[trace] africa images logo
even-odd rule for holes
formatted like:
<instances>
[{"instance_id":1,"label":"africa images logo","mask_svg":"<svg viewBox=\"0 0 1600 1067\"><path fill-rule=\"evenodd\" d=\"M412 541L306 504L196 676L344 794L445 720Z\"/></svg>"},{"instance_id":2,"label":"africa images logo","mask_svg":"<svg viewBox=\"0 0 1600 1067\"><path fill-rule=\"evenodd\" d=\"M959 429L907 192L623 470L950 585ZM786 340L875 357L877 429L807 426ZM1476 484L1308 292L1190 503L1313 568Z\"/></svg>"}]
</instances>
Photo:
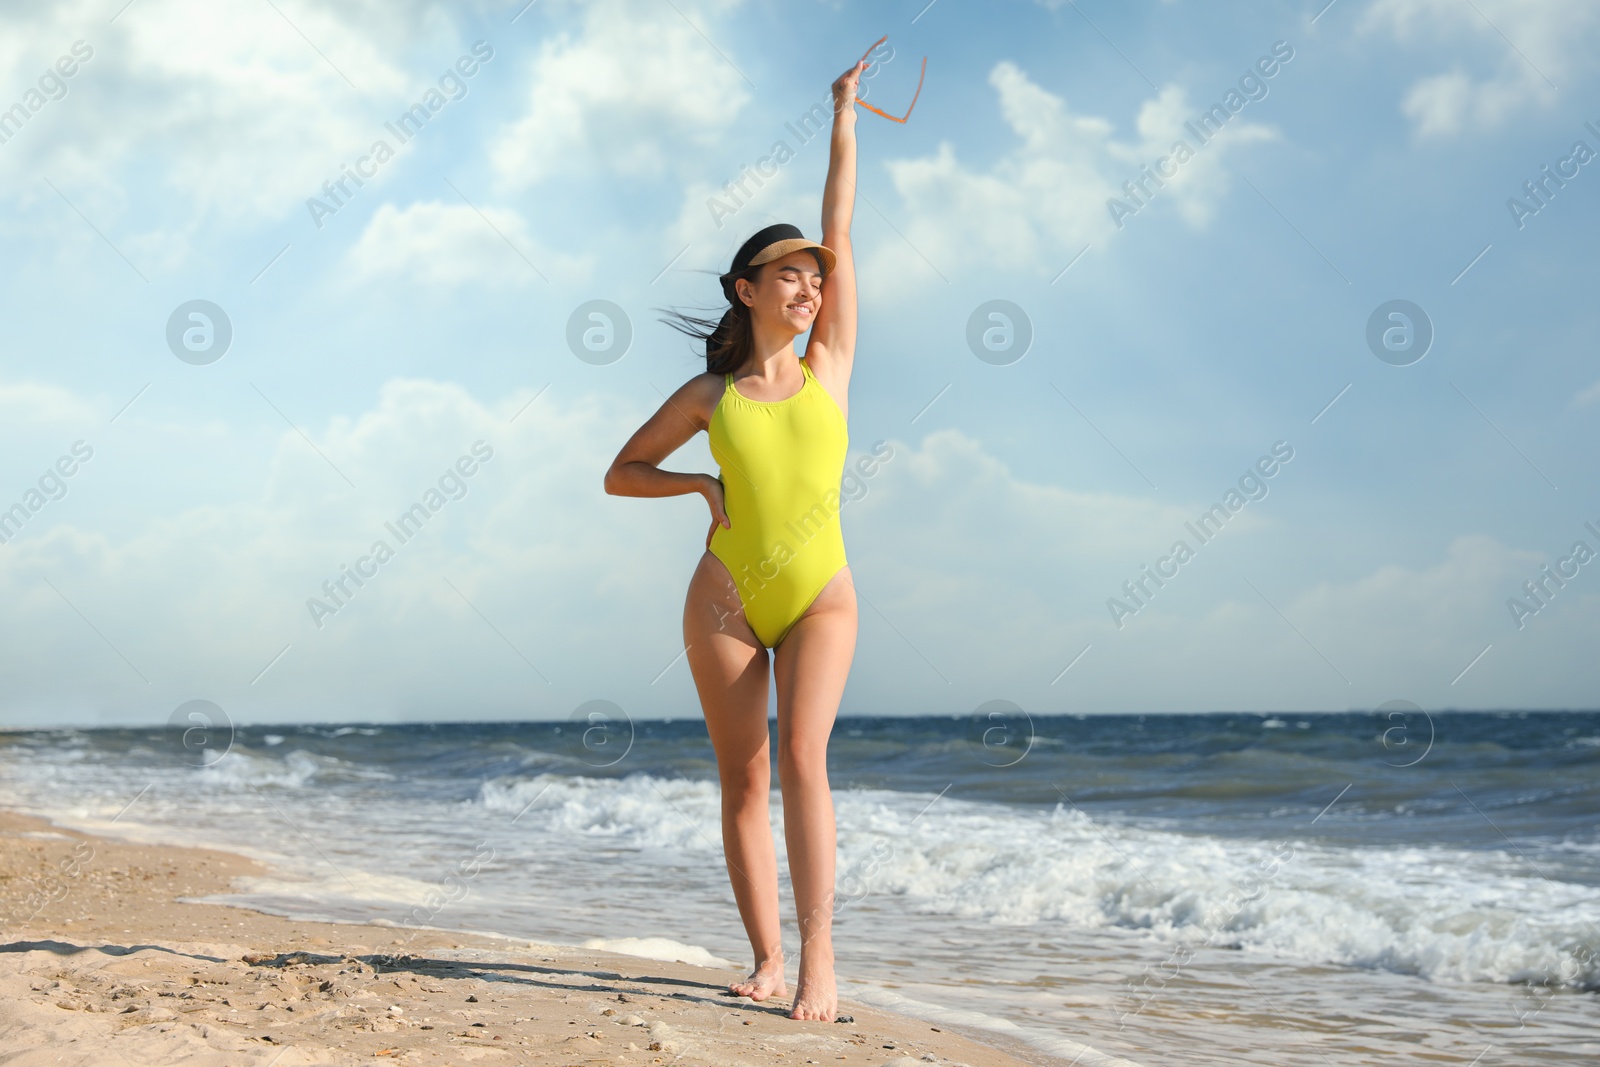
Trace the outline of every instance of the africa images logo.
<instances>
[{"instance_id":1,"label":"africa images logo","mask_svg":"<svg viewBox=\"0 0 1600 1067\"><path fill-rule=\"evenodd\" d=\"M492 47L482 40L473 43L471 55L463 55L438 78L438 88L429 87L420 100L391 122L383 124L402 147L418 134L425 125L449 103L466 97L470 89L464 79L473 77L495 54ZM396 151L387 140L380 138L353 165L341 164L339 177L323 182L322 189L325 199L313 196L307 199L306 204L312 220L320 231L325 217L337 214L365 183L377 175L379 167L395 158Z\"/></svg>"},{"instance_id":2,"label":"africa images logo","mask_svg":"<svg viewBox=\"0 0 1600 1067\"><path fill-rule=\"evenodd\" d=\"M69 93L69 81L94 54L94 49L81 39L71 44L70 55L61 55L51 69L47 68L37 81L37 88L28 88L18 102L0 112L0 144L7 143L20 132L33 115L39 112L50 102L64 99Z\"/></svg>"},{"instance_id":3,"label":"africa images logo","mask_svg":"<svg viewBox=\"0 0 1600 1067\"><path fill-rule=\"evenodd\" d=\"M393 522L385 522L384 527L400 547L421 533L423 526L449 502L463 499L469 492L468 480L494 457L494 449L481 439L471 445L471 455L462 454L437 480L437 488L431 486ZM354 565L342 563L339 574L322 582L321 590L326 599L313 596L307 598L306 605L311 619L319 630L323 628L325 618L334 616L353 599L354 594L379 575L380 568L396 556L396 548L380 537L372 543L368 553L356 559Z\"/></svg>"},{"instance_id":4,"label":"africa images logo","mask_svg":"<svg viewBox=\"0 0 1600 1067\"><path fill-rule=\"evenodd\" d=\"M1271 54L1261 56L1238 80L1238 88L1231 88L1196 120L1186 121L1183 127L1195 138L1196 146L1181 138L1175 140L1168 155L1160 157L1154 164L1154 174L1149 164L1141 167L1141 177L1123 182L1122 188L1127 198L1109 197L1106 204L1112 221L1119 230L1124 228L1124 218L1137 214L1168 181L1178 176L1180 167L1195 157L1199 150L1219 136L1232 116L1241 112L1249 102L1263 100L1270 94L1267 81L1275 77L1296 55L1288 41L1279 40L1272 45Z\"/></svg>"}]
</instances>

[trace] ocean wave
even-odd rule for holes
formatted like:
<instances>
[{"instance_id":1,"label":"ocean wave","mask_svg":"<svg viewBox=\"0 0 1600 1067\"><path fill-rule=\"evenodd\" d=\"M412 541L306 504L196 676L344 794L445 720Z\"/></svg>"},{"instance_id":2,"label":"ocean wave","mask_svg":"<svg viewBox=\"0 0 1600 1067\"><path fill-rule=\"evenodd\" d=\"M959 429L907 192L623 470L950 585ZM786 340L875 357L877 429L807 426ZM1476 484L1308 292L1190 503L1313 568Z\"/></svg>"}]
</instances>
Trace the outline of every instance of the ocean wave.
<instances>
[{"instance_id":1,"label":"ocean wave","mask_svg":"<svg viewBox=\"0 0 1600 1067\"><path fill-rule=\"evenodd\" d=\"M619 779L540 774L530 778L512 776L490 779L480 786L479 801L488 811L516 813L518 823L546 833L608 838L631 847L721 853L720 793L716 783L638 774Z\"/></svg>"},{"instance_id":2,"label":"ocean wave","mask_svg":"<svg viewBox=\"0 0 1600 1067\"><path fill-rule=\"evenodd\" d=\"M1162 942L1251 951L1294 960L1380 970L1444 981L1533 982L1600 990L1600 889L1545 879L1515 852L1413 846L1349 848L1296 840L1244 840L1174 832L1123 821L1096 819L1062 805L1045 813L924 794L862 789L835 791L838 827L837 905L841 910L874 898L937 914L1009 925L1064 923L1079 928L1132 930ZM479 800L491 811L526 813L551 833L603 838L636 847L720 853L720 808L716 784L638 775L617 779L542 776L484 782ZM781 797L772 794L772 818L781 866L783 859Z\"/></svg>"},{"instance_id":3,"label":"ocean wave","mask_svg":"<svg viewBox=\"0 0 1600 1067\"><path fill-rule=\"evenodd\" d=\"M393 780L394 774L325 754L293 749L282 754L265 755L236 744L225 756L199 770L199 780L212 788L229 789L269 786L298 790L324 780L380 781Z\"/></svg>"},{"instance_id":4,"label":"ocean wave","mask_svg":"<svg viewBox=\"0 0 1600 1067\"><path fill-rule=\"evenodd\" d=\"M1516 854L1435 847L1341 848L1287 839L1273 843L1181 834L1090 817L1062 806L1042 815L946 799L923 815L905 794L841 793L836 801L841 829L838 890L844 906L882 893L923 911L1007 924L1062 922L1081 927L1134 929L1160 941L1256 951L1303 961L1338 964L1453 981L1537 982L1600 990L1600 889L1545 879Z\"/></svg>"}]
</instances>

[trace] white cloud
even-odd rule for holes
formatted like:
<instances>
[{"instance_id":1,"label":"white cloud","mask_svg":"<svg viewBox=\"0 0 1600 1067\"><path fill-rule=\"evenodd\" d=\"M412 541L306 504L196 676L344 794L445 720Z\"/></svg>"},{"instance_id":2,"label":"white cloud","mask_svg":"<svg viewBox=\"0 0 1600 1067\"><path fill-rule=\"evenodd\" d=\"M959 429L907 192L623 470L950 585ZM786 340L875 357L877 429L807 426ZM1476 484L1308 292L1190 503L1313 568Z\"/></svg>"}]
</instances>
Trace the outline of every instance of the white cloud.
<instances>
[{"instance_id":1,"label":"white cloud","mask_svg":"<svg viewBox=\"0 0 1600 1067\"><path fill-rule=\"evenodd\" d=\"M244 227L305 212L305 199L386 133L382 123L417 98L470 46L458 39L455 22L463 14L423 0L388 3L366 0L337 5L296 2L193 5L182 0L140 0L108 24L105 4L83 0L45 5L11 5L0 21L0 84L19 94L79 39L94 53L67 82L68 94L31 115L20 134L0 148L0 172L25 200L56 199L38 177L47 176L130 255L141 251L147 267L158 270L182 257L187 236L203 227ZM431 55L408 70L390 57Z\"/></svg>"},{"instance_id":2,"label":"white cloud","mask_svg":"<svg viewBox=\"0 0 1600 1067\"><path fill-rule=\"evenodd\" d=\"M526 113L506 127L490 151L504 189L524 189L552 175L608 171L634 179L658 176L672 164L716 143L750 97L746 81L709 40L728 37L715 16L732 4L712 3L685 10L633 0L602 0L588 6L580 38L563 33L543 43L533 63Z\"/></svg>"},{"instance_id":3,"label":"white cloud","mask_svg":"<svg viewBox=\"0 0 1600 1067\"><path fill-rule=\"evenodd\" d=\"M1421 78L1409 88L1401 104L1401 110L1413 123L1417 133L1425 137L1449 135L1460 132L1465 126L1494 127L1527 101L1529 85L1522 79L1502 79L1476 84L1465 73L1455 72Z\"/></svg>"},{"instance_id":4,"label":"white cloud","mask_svg":"<svg viewBox=\"0 0 1600 1067\"><path fill-rule=\"evenodd\" d=\"M1582 687L1564 666L1583 656L1586 636L1600 626L1600 592L1573 584L1550 613L1516 632L1505 603L1546 557L1480 536L1457 536L1434 559L1413 565L1373 564L1339 579L1322 577L1324 553L1314 533L1285 528L1268 501L1250 504L1120 631L1112 624L1103 602L1179 537L1210 500L1177 502L1072 489L1020 479L975 439L950 429L903 446L855 511L846 513L846 533L859 587L864 590L863 631L876 639L872 662L859 655L851 690L864 706L972 707L998 696L1048 710L1344 709L1405 697L1426 706L1575 706L1584 700ZM1495 658L1458 686L1450 685L1472 657L1493 641ZM1092 648L1059 686L1050 683L1086 645ZM1271 601L1270 605L1240 577L1241 569Z\"/></svg>"},{"instance_id":5,"label":"white cloud","mask_svg":"<svg viewBox=\"0 0 1600 1067\"><path fill-rule=\"evenodd\" d=\"M1295 564L1318 555L1306 538L1295 538L1307 555L1255 554L1240 577L1237 565L1214 559L1211 564L1221 581L1213 604L1198 614L1158 599L1121 633L1104 633L1096 645L1097 660L1078 682L1097 686L1098 706L1123 710L1162 709L1338 710L1375 706L1389 699L1406 698L1426 707L1549 707L1573 702L1579 690L1548 673L1538 676L1506 666L1531 653L1559 660L1575 655L1586 618L1600 623L1600 598L1572 602L1578 613L1534 636L1516 634L1503 605L1538 557L1481 536L1453 538L1437 561L1415 566L1384 564L1346 579L1299 581L1266 575L1296 572ZM1479 651L1492 642L1496 656L1459 687L1451 684ZM1105 683L1120 681L1122 692Z\"/></svg>"},{"instance_id":6,"label":"white cloud","mask_svg":"<svg viewBox=\"0 0 1600 1067\"><path fill-rule=\"evenodd\" d=\"M200 694L244 718L560 715L599 695L645 715L694 713L695 695L682 663L654 682L680 651L683 591L701 550L707 514L697 496L647 501L604 496L603 470L648 410L554 388L511 422L531 391L482 401L453 383L388 381L373 408L302 429L360 487L352 490L295 431L281 433L267 471L229 499L205 481L238 482L239 429L218 424L206 450L214 465L172 505L132 499L110 533L92 530L106 487L74 482L73 496L38 513L0 553L0 597L8 604L8 655L0 668L0 708L9 722L159 718ZM1043 710L1328 709L1405 697L1426 706L1578 703L1586 636L1600 626L1600 597L1577 580L1519 634L1503 607L1544 557L1478 537L1455 538L1433 562L1369 566L1344 579L1322 578L1315 531L1285 531L1269 500L1248 507L1122 632L1112 627L1103 600L1169 545L1208 502L1093 493L1022 479L972 436L944 429L895 449L843 516L848 551L862 598L862 638L847 703L854 711L966 710L998 695ZM387 527L481 439L494 450L457 499L443 500L418 534L402 544ZM318 629L306 605L381 538L396 552ZM673 470L712 469L701 438L671 461ZM1489 640L1497 648L1461 689L1449 683ZM1059 687L1050 682L1086 644L1094 647ZM112 463L133 443L137 419L116 449L93 461ZM1238 580L1241 559L1273 607ZM290 650L259 682L253 681L286 645ZM162 446L193 450L191 438Z\"/></svg>"},{"instance_id":7,"label":"white cloud","mask_svg":"<svg viewBox=\"0 0 1600 1067\"><path fill-rule=\"evenodd\" d=\"M1590 66L1590 57L1600 38L1600 8L1588 0L1479 0L1471 4L1448 0L1376 0L1360 16L1357 33L1387 32L1401 43L1434 50L1441 44L1457 46L1470 40L1488 52L1492 73L1468 73L1458 59L1452 70L1419 76L1406 90L1400 106L1420 137L1456 136L1469 129L1492 129L1536 107L1550 107L1560 98L1556 86L1568 84Z\"/></svg>"},{"instance_id":8,"label":"white cloud","mask_svg":"<svg viewBox=\"0 0 1600 1067\"><path fill-rule=\"evenodd\" d=\"M1587 406L1593 404L1600 403L1600 379L1595 383L1580 391L1575 395L1572 402L1573 406Z\"/></svg>"},{"instance_id":9,"label":"white cloud","mask_svg":"<svg viewBox=\"0 0 1600 1067\"><path fill-rule=\"evenodd\" d=\"M638 644L654 675L678 650L675 617L704 529L701 501L624 501L602 494L601 475L639 416L613 403L551 391L510 421L533 395L529 390L484 404L454 384L400 379L384 385L375 408L305 429L318 452L292 430L281 434L267 475L231 502L142 509L136 499L115 525L127 533L98 533L69 507L92 508L103 496L75 486L72 499L39 512L0 553L0 593L27 627L15 629L0 679L8 721L43 715L156 714L200 692L233 709L255 705L267 715L387 716L422 707L447 715L469 707L508 713L530 705L560 715L588 696L618 629L653 627ZM423 496L480 439L495 455L404 544L385 526ZM318 629L306 601L382 538L396 553ZM218 484L237 480L235 457L246 448L237 431L208 449ZM185 498L224 498L200 476ZM252 680L286 644L291 649L259 684ZM318 450L360 487L354 490L331 471Z\"/></svg>"},{"instance_id":10,"label":"white cloud","mask_svg":"<svg viewBox=\"0 0 1600 1067\"><path fill-rule=\"evenodd\" d=\"M514 209L485 207L481 214L469 205L418 201L402 209L386 202L377 209L348 255L358 279L367 280L401 276L421 285L456 285L475 283L496 286L515 286L558 277L576 283L588 277L593 265L592 257L577 259L553 252L535 242L527 233L525 219Z\"/></svg>"},{"instance_id":11,"label":"white cloud","mask_svg":"<svg viewBox=\"0 0 1600 1067\"><path fill-rule=\"evenodd\" d=\"M698 181L689 183L684 190L677 218L665 229L661 246L661 259L664 264L687 245L691 250L675 265L674 271L713 270L718 273L727 269L738 246L753 232L775 222L791 222L813 237L820 239L821 187L800 189L792 163L760 187L747 185L755 194L736 206L732 214L714 213L708 202L714 198L721 204L733 204L721 187ZM709 298L721 299L720 291L709 281L703 288Z\"/></svg>"},{"instance_id":12,"label":"white cloud","mask_svg":"<svg viewBox=\"0 0 1600 1067\"><path fill-rule=\"evenodd\" d=\"M1169 154L1180 137L1197 152L1148 202L1158 214L1172 207L1192 226L1205 227L1229 184L1223 158L1233 146L1277 137L1272 128L1234 116L1210 143L1202 146L1183 124L1199 114L1181 87L1168 86L1142 104L1135 121L1136 140L1115 141L1110 119L1074 113L1066 101L1035 83L1015 64L1002 60L989 74L1003 120L1020 142L985 171L961 163L950 144L942 141L932 157L888 161L886 166L910 217L897 222L906 239L887 238L862 274L876 286L909 288L955 270L993 267L1055 273L1086 244L1102 244L1118 231L1106 204L1111 197L1125 198L1123 182L1142 179L1141 168Z\"/></svg>"},{"instance_id":13,"label":"white cloud","mask_svg":"<svg viewBox=\"0 0 1600 1067\"><path fill-rule=\"evenodd\" d=\"M1172 145L1179 140L1198 148L1197 158L1179 168L1177 176L1168 182L1170 188L1159 190L1157 197L1172 197L1181 216L1198 230L1208 226L1215 215L1216 207L1231 188L1231 175L1221 162L1226 151L1244 144L1276 140L1279 136L1274 127L1230 119L1211 144L1199 149L1196 136L1184 126L1195 120L1202 108L1191 108L1182 89L1168 85L1156 97L1142 103L1135 125L1141 139L1137 144L1109 143L1109 152L1129 166L1129 175L1170 151Z\"/></svg>"},{"instance_id":14,"label":"white cloud","mask_svg":"<svg viewBox=\"0 0 1600 1067\"><path fill-rule=\"evenodd\" d=\"M68 390L42 383L16 382L0 384L0 425L9 430L21 428L54 427L80 428L108 417L93 403Z\"/></svg>"}]
</instances>

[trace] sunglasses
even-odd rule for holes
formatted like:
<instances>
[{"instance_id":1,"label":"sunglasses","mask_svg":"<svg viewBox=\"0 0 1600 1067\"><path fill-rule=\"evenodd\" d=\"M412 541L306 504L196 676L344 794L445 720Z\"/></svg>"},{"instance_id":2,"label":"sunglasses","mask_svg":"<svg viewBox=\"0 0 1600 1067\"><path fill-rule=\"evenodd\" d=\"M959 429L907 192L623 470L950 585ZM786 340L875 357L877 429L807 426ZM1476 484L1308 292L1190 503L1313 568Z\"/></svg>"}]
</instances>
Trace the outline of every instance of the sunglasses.
<instances>
[{"instance_id":1,"label":"sunglasses","mask_svg":"<svg viewBox=\"0 0 1600 1067\"><path fill-rule=\"evenodd\" d=\"M904 116L898 117L888 114L864 100L857 98L855 102L887 119L904 124L907 120L920 94L926 67L926 57L923 56L917 90ZM887 34L872 45L860 59L864 60L880 44L887 39Z\"/></svg>"}]
</instances>

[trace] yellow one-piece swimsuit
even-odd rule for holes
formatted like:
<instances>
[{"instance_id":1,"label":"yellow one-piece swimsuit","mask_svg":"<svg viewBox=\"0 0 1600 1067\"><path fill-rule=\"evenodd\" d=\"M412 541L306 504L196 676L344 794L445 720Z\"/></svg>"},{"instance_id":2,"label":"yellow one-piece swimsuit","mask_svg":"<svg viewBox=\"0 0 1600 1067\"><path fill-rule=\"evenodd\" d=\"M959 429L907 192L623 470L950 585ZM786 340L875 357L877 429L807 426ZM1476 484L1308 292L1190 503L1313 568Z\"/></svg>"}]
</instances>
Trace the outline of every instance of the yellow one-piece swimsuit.
<instances>
[{"instance_id":1,"label":"yellow one-piece swimsuit","mask_svg":"<svg viewBox=\"0 0 1600 1067\"><path fill-rule=\"evenodd\" d=\"M828 583L847 563L839 519L842 474L848 448L847 421L838 404L815 377L802 356L803 386L793 397L771 402L756 401L737 392L730 373L708 426L709 446L719 468L729 526L716 525L708 547L732 575L748 624L765 647L776 647Z\"/></svg>"}]
</instances>

